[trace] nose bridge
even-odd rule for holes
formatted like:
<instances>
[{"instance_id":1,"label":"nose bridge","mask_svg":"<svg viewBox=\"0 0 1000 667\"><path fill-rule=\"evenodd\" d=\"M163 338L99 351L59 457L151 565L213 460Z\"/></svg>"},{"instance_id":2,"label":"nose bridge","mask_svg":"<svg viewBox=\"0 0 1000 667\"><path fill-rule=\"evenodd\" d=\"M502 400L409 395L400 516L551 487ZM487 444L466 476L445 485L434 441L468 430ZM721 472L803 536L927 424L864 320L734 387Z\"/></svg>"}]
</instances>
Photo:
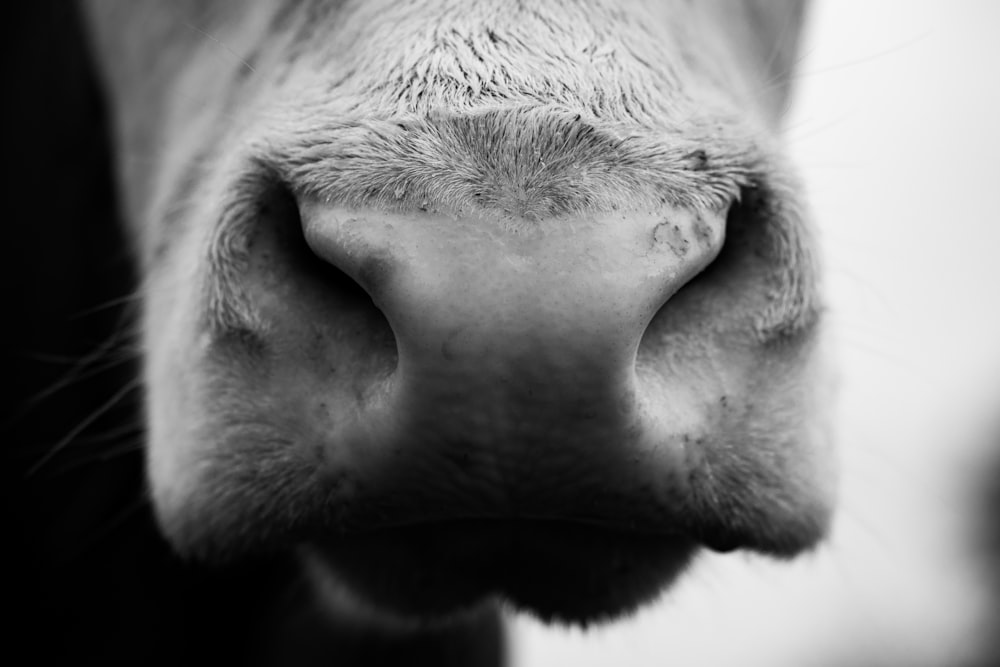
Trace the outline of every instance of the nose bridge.
<instances>
[{"instance_id":1,"label":"nose bridge","mask_svg":"<svg viewBox=\"0 0 1000 667\"><path fill-rule=\"evenodd\" d=\"M724 214L685 210L667 206L655 211L583 215L532 223L491 215L456 217L438 213L393 213L347 209L314 202L301 206L305 237L314 252L358 281L383 312L397 337L400 365L436 367L443 360L474 372L540 362L558 372L566 365L629 367L645 327L664 301L713 259L721 247L724 233Z\"/></svg>"}]
</instances>

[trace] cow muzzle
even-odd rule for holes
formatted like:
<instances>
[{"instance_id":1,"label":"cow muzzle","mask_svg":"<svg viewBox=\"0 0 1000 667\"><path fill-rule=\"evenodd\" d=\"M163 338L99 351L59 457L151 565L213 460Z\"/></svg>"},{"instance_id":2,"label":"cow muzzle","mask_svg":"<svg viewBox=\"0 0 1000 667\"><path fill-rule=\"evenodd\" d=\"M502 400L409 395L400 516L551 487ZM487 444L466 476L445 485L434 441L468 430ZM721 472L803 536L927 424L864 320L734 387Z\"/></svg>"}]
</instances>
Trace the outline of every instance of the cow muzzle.
<instances>
[{"instance_id":1,"label":"cow muzzle","mask_svg":"<svg viewBox=\"0 0 1000 667\"><path fill-rule=\"evenodd\" d=\"M831 503L822 426L816 423L818 396L802 379L816 375L814 326L777 339L763 339L754 324L768 303L775 259L765 227L731 212L673 207L528 220L499 213L395 212L348 209L310 197L280 198L256 209L252 228L215 279L216 323L188 349L185 363L168 360L160 372L177 379L169 400L153 400L151 474L161 525L181 551L213 558L298 544L365 599L404 614L444 615L496 593L545 617L584 621L620 614L654 595L680 572L700 544L722 551L741 547L787 557L811 546L825 533Z\"/></svg>"}]
</instances>

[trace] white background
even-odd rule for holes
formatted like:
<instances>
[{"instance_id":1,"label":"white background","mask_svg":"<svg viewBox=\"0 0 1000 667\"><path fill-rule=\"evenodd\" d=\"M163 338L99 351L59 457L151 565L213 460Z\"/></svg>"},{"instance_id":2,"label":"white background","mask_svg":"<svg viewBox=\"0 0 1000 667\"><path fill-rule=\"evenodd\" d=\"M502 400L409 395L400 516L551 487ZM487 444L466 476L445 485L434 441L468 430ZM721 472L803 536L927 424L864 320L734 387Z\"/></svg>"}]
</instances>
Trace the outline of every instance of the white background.
<instances>
[{"instance_id":1,"label":"white background","mask_svg":"<svg viewBox=\"0 0 1000 667\"><path fill-rule=\"evenodd\" d=\"M935 667L956 663L988 623L1000 624L988 607L972 544L978 533L969 515L978 478L989 451L1000 451L1000 39L1000 3L987 0L827 0L814 6L799 77L797 102L787 122L789 146L805 176L824 245L836 351L843 373L837 434L842 455L842 506L832 542L818 553L789 565L743 556L706 557L661 603L613 626L585 631L547 628L525 618L514 622L514 664L534 667L572 665L793 667L867 665Z\"/></svg>"}]
</instances>

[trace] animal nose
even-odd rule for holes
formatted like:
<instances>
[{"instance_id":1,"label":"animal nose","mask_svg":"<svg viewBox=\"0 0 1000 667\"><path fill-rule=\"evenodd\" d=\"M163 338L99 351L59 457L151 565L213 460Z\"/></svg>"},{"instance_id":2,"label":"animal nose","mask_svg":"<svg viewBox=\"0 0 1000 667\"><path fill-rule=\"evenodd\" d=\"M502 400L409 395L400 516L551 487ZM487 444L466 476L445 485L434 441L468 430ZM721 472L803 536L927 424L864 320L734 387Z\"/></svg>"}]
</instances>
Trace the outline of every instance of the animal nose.
<instances>
[{"instance_id":1,"label":"animal nose","mask_svg":"<svg viewBox=\"0 0 1000 667\"><path fill-rule=\"evenodd\" d=\"M362 488L394 488L395 496L363 499L391 523L450 516L576 515L585 489L606 486L598 479L614 467L613 478L634 478L635 452L650 439L649 421L636 373L636 353L648 324L674 293L717 256L724 239L725 212L699 212L670 207L637 213L595 214L533 222L496 215L456 216L439 213L392 213L340 208L315 201L300 206L305 239L315 254L347 274L367 292L391 328L396 344L395 369L359 394L369 397L336 423L328 437L341 462L345 451L362 452L348 463Z\"/></svg>"},{"instance_id":2,"label":"animal nose","mask_svg":"<svg viewBox=\"0 0 1000 667\"><path fill-rule=\"evenodd\" d=\"M313 252L357 281L383 313L396 337L398 383L419 382L424 387L470 380L476 385L500 384L479 399L468 397L465 403L492 402L502 387L516 395L519 387L543 401L586 390L597 395L621 395L631 380L637 347L649 322L668 299L716 256L724 239L725 212L708 213L672 208L625 214L592 214L534 223L492 215L458 217L439 213L391 213L344 209L313 202L301 206L305 237Z\"/></svg>"}]
</instances>

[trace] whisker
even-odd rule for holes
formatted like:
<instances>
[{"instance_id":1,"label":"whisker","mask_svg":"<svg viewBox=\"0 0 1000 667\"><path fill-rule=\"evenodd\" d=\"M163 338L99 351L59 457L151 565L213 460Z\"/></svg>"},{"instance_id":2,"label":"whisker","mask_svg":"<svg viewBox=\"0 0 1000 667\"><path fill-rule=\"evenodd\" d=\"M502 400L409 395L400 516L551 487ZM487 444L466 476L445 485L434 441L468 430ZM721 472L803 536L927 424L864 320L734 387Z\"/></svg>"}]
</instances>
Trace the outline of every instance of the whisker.
<instances>
[{"instance_id":1,"label":"whisker","mask_svg":"<svg viewBox=\"0 0 1000 667\"><path fill-rule=\"evenodd\" d=\"M27 470L26 477L30 477L34 475L60 452L91 424L115 406L126 396L141 385L141 380L137 378L127 383L87 417L81 421L65 436L56 443L32 466Z\"/></svg>"},{"instance_id":2,"label":"whisker","mask_svg":"<svg viewBox=\"0 0 1000 667\"><path fill-rule=\"evenodd\" d=\"M103 463L107 463L120 457L143 451L145 446L145 441L143 437L144 432L141 425L137 425L134 429L136 433L136 437L121 445L104 449L95 459Z\"/></svg>"},{"instance_id":3,"label":"whisker","mask_svg":"<svg viewBox=\"0 0 1000 667\"><path fill-rule=\"evenodd\" d=\"M804 71L800 70L792 75L794 79L802 79L808 77L827 74L863 65L898 52L911 47L927 38L931 35L931 31L926 31L881 51L854 59L845 61L837 64L809 71Z\"/></svg>"},{"instance_id":4,"label":"whisker","mask_svg":"<svg viewBox=\"0 0 1000 667\"><path fill-rule=\"evenodd\" d=\"M790 126L786 128L786 140L790 146L814 138L835 128L846 122L850 116L845 114L810 128L808 132L798 134L794 134L795 130L802 129L806 124L805 122L795 125Z\"/></svg>"},{"instance_id":5,"label":"whisker","mask_svg":"<svg viewBox=\"0 0 1000 667\"><path fill-rule=\"evenodd\" d=\"M134 436L142 432L143 427L143 423L141 419L136 419L135 421L110 429L98 434L77 438L74 442L74 446L84 446L97 445L112 442L127 436ZM98 457L104 456L104 449L96 453Z\"/></svg>"},{"instance_id":6,"label":"whisker","mask_svg":"<svg viewBox=\"0 0 1000 667\"><path fill-rule=\"evenodd\" d=\"M81 358L77 358L75 364L60 378L52 382L49 386L24 400L1 427L6 430L36 408L45 400L74 384L96 376L109 370L134 361L139 358L139 349L123 348L119 354L111 351L120 332L115 332L95 350ZM63 363L69 360L53 357L57 363Z\"/></svg>"},{"instance_id":7,"label":"whisker","mask_svg":"<svg viewBox=\"0 0 1000 667\"><path fill-rule=\"evenodd\" d=\"M247 69L250 73L256 73L255 68L248 62L233 50L225 43L213 35L197 27L189 22L185 21L183 25L188 29L204 37L218 46L235 58L237 62Z\"/></svg>"},{"instance_id":8,"label":"whisker","mask_svg":"<svg viewBox=\"0 0 1000 667\"><path fill-rule=\"evenodd\" d=\"M109 440L111 444L101 443L99 447L82 445L78 442L73 442L72 449L67 448L59 458L57 462L51 462L46 471L47 476L52 478L71 474L86 466L104 465L132 455L141 455L144 450L145 441L143 428L139 425L134 425L131 433L119 435L117 441Z\"/></svg>"},{"instance_id":9,"label":"whisker","mask_svg":"<svg viewBox=\"0 0 1000 667\"><path fill-rule=\"evenodd\" d=\"M914 365L912 360L904 354L895 351L887 346L879 347L869 342L856 338L850 338L841 333L834 333L830 335L835 342L861 351L873 358L885 363L908 377L909 381L918 383L921 387L928 388L933 387L935 383L926 371Z\"/></svg>"},{"instance_id":10,"label":"whisker","mask_svg":"<svg viewBox=\"0 0 1000 667\"><path fill-rule=\"evenodd\" d=\"M86 451L72 460L61 462L58 468L51 471L51 476L56 476L68 474L89 465L106 464L128 456L141 454L144 450L145 442L143 425L137 422L128 428L128 433L122 433L117 436L122 441L114 446L107 446L91 451Z\"/></svg>"},{"instance_id":11,"label":"whisker","mask_svg":"<svg viewBox=\"0 0 1000 667\"><path fill-rule=\"evenodd\" d=\"M93 315L122 305L131 306L139 303L144 295L140 289L134 292L110 299L104 302L85 309L69 317L71 321Z\"/></svg>"}]
</instances>

